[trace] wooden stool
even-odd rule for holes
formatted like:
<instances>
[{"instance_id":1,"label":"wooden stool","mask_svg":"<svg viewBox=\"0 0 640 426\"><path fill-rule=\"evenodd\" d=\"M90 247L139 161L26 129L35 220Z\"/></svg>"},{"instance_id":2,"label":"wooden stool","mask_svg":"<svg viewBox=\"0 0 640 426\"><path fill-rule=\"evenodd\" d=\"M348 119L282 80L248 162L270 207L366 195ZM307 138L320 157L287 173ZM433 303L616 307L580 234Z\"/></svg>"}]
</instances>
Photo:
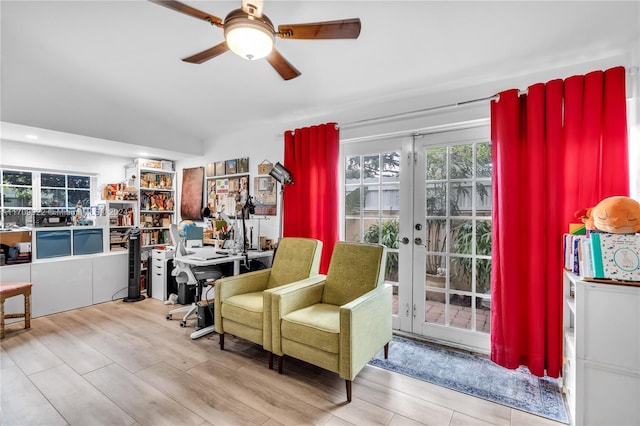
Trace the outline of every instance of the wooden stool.
<instances>
[{"instance_id":1,"label":"wooden stool","mask_svg":"<svg viewBox=\"0 0 640 426\"><path fill-rule=\"evenodd\" d=\"M30 302L32 283L26 282L0 282L0 339L5 338L5 318L24 318L25 324L25 329L30 328L31 311ZM24 313L19 313L5 314L4 309L4 304L6 299L13 297L19 295L24 295Z\"/></svg>"}]
</instances>

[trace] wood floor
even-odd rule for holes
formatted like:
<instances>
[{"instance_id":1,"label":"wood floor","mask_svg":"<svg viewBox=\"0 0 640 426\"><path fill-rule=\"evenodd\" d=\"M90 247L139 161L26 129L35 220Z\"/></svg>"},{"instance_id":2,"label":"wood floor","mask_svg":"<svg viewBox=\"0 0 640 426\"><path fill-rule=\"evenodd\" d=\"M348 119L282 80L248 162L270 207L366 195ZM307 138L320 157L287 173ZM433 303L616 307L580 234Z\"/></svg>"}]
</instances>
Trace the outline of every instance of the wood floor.
<instances>
[{"instance_id":1,"label":"wood floor","mask_svg":"<svg viewBox=\"0 0 640 426\"><path fill-rule=\"evenodd\" d=\"M194 329L193 320L187 328L179 328L179 320L165 321L165 314L170 308L154 298L134 303L116 301L34 319L30 330L20 330L22 323L8 325L6 338L0 342L1 425L246 425L500 425L562 425L552 421L371 366L364 367L353 383L353 402L346 405L344 381L334 374L289 358L285 360L285 372L281 375L267 368L266 358L261 349L240 339L226 337L224 351L219 350L217 334L191 341L189 335Z\"/></svg>"}]
</instances>

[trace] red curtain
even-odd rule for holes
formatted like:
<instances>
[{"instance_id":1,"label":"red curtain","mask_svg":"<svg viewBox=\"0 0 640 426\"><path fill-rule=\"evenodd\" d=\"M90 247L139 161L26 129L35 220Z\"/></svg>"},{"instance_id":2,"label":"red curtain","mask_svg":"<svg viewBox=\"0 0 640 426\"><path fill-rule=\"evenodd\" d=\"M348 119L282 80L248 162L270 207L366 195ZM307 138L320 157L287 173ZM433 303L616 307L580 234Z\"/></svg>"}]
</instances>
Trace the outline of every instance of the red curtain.
<instances>
[{"instance_id":1,"label":"red curtain","mask_svg":"<svg viewBox=\"0 0 640 426\"><path fill-rule=\"evenodd\" d=\"M320 272L326 274L334 245L339 237L338 217L339 211L338 197L339 193L338 171L339 157L339 131L336 123L329 123L284 132L284 166L290 171L294 184L285 186L283 208L283 236L290 236L315 238L323 242L323 248Z\"/></svg>"},{"instance_id":2,"label":"red curtain","mask_svg":"<svg viewBox=\"0 0 640 426\"><path fill-rule=\"evenodd\" d=\"M492 310L491 325L491 359L498 364L513 369L525 364L534 375L556 377L561 373L562 347L562 234L568 231L568 224L577 222L574 212L592 206L609 195L629 195L629 181L624 68L616 68L530 86L526 95L519 95L517 90L508 90L499 94L499 99L491 103L491 131L494 169L493 192Z\"/></svg>"}]
</instances>

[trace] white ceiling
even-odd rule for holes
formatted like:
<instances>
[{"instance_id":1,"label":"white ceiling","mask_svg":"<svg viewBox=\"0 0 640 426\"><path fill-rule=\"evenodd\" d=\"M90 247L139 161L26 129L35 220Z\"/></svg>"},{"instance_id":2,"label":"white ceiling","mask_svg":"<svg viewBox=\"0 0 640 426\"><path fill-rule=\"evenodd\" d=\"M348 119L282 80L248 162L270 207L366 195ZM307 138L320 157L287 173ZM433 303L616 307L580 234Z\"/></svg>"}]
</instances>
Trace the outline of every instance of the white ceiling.
<instances>
[{"instance_id":1,"label":"white ceiling","mask_svg":"<svg viewBox=\"0 0 640 426\"><path fill-rule=\"evenodd\" d=\"M114 140L123 154L129 145L162 150L165 159L202 154L204 141L214 141L237 129L277 122L285 129L298 122L312 122L314 117L330 116L343 123L382 114L420 106L409 99L495 81L496 91L506 89L501 81L543 70L593 62L629 66L638 64L640 2L476 1L265 1L264 11L276 25L360 17L363 27L358 40L276 40L276 47L303 75L284 82L265 60L249 62L230 52L197 66L179 60L223 41L222 30L199 20L146 1L1 1L1 113L2 138L22 140L29 127L51 130L41 141L58 137L74 144L65 133L92 137L76 141L98 152ZM203 1L185 0L188 5L222 18L241 1Z\"/></svg>"}]
</instances>

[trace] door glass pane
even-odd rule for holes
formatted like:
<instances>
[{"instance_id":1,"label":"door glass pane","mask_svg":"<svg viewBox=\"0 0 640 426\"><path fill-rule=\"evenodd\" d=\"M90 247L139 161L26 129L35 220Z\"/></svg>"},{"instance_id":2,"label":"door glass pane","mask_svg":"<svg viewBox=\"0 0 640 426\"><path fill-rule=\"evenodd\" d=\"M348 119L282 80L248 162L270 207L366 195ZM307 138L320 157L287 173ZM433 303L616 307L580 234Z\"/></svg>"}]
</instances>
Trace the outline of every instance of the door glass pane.
<instances>
[{"instance_id":1,"label":"door glass pane","mask_svg":"<svg viewBox=\"0 0 640 426\"><path fill-rule=\"evenodd\" d=\"M387 254L387 259L385 276L385 280L397 282L398 280L398 271L399 255L398 251L389 251Z\"/></svg>"},{"instance_id":2,"label":"door glass pane","mask_svg":"<svg viewBox=\"0 0 640 426\"><path fill-rule=\"evenodd\" d=\"M452 327L470 330L472 326L471 296L456 294L450 294L449 302L449 325Z\"/></svg>"},{"instance_id":3,"label":"door glass pane","mask_svg":"<svg viewBox=\"0 0 640 426\"><path fill-rule=\"evenodd\" d=\"M397 152L391 152L382 154L383 162L383 182L399 182L400 164L400 154Z\"/></svg>"},{"instance_id":4,"label":"door glass pane","mask_svg":"<svg viewBox=\"0 0 640 426\"><path fill-rule=\"evenodd\" d=\"M363 181L366 183L378 183L380 179L380 164L379 155L374 155L363 156Z\"/></svg>"},{"instance_id":5,"label":"door glass pane","mask_svg":"<svg viewBox=\"0 0 640 426\"><path fill-rule=\"evenodd\" d=\"M353 156L345 158L345 183L348 184L360 183L361 173L361 160L360 156Z\"/></svg>"},{"instance_id":6,"label":"door glass pane","mask_svg":"<svg viewBox=\"0 0 640 426\"><path fill-rule=\"evenodd\" d=\"M461 257L451 256L450 265L449 269L450 273L450 286L452 290L470 291L472 290L471 286L473 269L473 259L470 257Z\"/></svg>"},{"instance_id":7,"label":"door glass pane","mask_svg":"<svg viewBox=\"0 0 640 426\"><path fill-rule=\"evenodd\" d=\"M364 186L363 203L363 214L366 216L379 216L380 208L380 193L381 187L377 185L375 186Z\"/></svg>"},{"instance_id":8,"label":"door glass pane","mask_svg":"<svg viewBox=\"0 0 640 426\"><path fill-rule=\"evenodd\" d=\"M475 198L476 204L476 215L481 216L491 216L492 208L492 189L491 182L477 182L475 186L476 190L476 194Z\"/></svg>"},{"instance_id":9,"label":"door glass pane","mask_svg":"<svg viewBox=\"0 0 640 426\"><path fill-rule=\"evenodd\" d=\"M345 190L345 214L349 216L354 215L360 215L360 201L361 203L360 196L361 194L360 187L346 187Z\"/></svg>"},{"instance_id":10,"label":"door glass pane","mask_svg":"<svg viewBox=\"0 0 640 426\"><path fill-rule=\"evenodd\" d=\"M426 216L446 216L446 183L426 183Z\"/></svg>"},{"instance_id":11,"label":"door glass pane","mask_svg":"<svg viewBox=\"0 0 640 426\"><path fill-rule=\"evenodd\" d=\"M425 321L431 323L445 325L446 317L445 308L446 294L443 292L430 291L426 291L425 314Z\"/></svg>"},{"instance_id":12,"label":"door glass pane","mask_svg":"<svg viewBox=\"0 0 640 426\"><path fill-rule=\"evenodd\" d=\"M491 256L492 240L492 221L488 220L477 220L476 223L476 255Z\"/></svg>"},{"instance_id":13,"label":"door glass pane","mask_svg":"<svg viewBox=\"0 0 640 426\"><path fill-rule=\"evenodd\" d=\"M442 219L426 219L426 238L425 243L427 252L426 255L426 270L427 274L441 276L446 274L446 266L444 265L446 245L446 220Z\"/></svg>"},{"instance_id":14,"label":"door glass pane","mask_svg":"<svg viewBox=\"0 0 640 426\"><path fill-rule=\"evenodd\" d=\"M382 192L381 207L381 214L386 215L394 215L398 214L400 206L399 185L393 184L395 185L385 185L381 187Z\"/></svg>"},{"instance_id":15,"label":"door glass pane","mask_svg":"<svg viewBox=\"0 0 640 426\"><path fill-rule=\"evenodd\" d=\"M489 334L490 333L491 307L491 303L489 298L484 298L476 297L476 331Z\"/></svg>"},{"instance_id":16,"label":"door glass pane","mask_svg":"<svg viewBox=\"0 0 640 426\"><path fill-rule=\"evenodd\" d=\"M451 253L472 254L473 246L473 221L469 219L464 220L451 220L451 228L449 237Z\"/></svg>"},{"instance_id":17,"label":"door glass pane","mask_svg":"<svg viewBox=\"0 0 640 426\"><path fill-rule=\"evenodd\" d=\"M446 179L447 175L446 158L447 160L447 151L446 147L441 147L437 148L431 148L426 150L426 180L441 180Z\"/></svg>"},{"instance_id":18,"label":"door glass pane","mask_svg":"<svg viewBox=\"0 0 640 426\"><path fill-rule=\"evenodd\" d=\"M490 142L485 142L476 144L476 178L490 178L492 175L492 161L491 146Z\"/></svg>"},{"instance_id":19,"label":"door glass pane","mask_svg":"<svg viewBox=\"0 0 640 426\"><path fill-rule=\"evenodd\" d=\"M476 292L483 294L491 294L491 263L490 259L476 259Z\"/></svg>"},{"instance_id":20,"label":"door glass pane","mask_svg":"<svg viewBox=\"0 0 640 426\"><path fill-rule=\"evenodd\" d=\"M473 214L472 208L473 192L473 183L470 181L458 181L449 183L450 211L451 216L468 216Z\"/></svg>"},{"instance_id":21,"label":"door glass pane","mask_svg":"<svg viewBox=\"0 0 640 426\"><path fill-rule=\"evenodd\" d=\"M473 177L474 168L473 165L473 145L459 145L451 147L450 156L449 179L464 179Z\"/></svg>"},{"instance_id":22,"label":"door glass pane","mask_svg":"<svg viewBox=\"0 0 640 426\"><path fill-rule=\"evenodd\" d=\"M360 229L361 220L358 218L346 218L345 221L345 241L361 242L361 227Z\"/></svg>"}]
</instances>

